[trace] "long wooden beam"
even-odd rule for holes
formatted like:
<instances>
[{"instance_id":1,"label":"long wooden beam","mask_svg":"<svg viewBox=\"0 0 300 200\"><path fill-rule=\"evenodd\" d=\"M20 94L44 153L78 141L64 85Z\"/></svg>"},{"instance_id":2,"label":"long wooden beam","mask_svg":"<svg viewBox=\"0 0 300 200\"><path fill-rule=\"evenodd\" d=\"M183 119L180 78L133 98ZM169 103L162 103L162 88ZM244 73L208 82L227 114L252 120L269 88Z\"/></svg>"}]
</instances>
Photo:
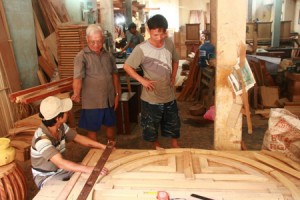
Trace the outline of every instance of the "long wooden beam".
<instances>
[{"instance_id":1,"label":"long wooden beam","mask_svg":"<svg viewBox=\"0 0 300 200\"><path fill-rule=\"evenodd\" d=\"M9 97L12 102L16 102L18 100L22 101L24 103L29 103L44 97L48 95L58 94L58 93L67 91L72 89L73 76L68 78L65 78L58 81L56 81L46 84L37 86L23 90L9 94ZM38 99L36 95L32 100L33 96L40 92L40 90L44 90L42 94L41 92ZM22 95L27 96L25 99L27 98L27 100L20 100L22 99ZM29 96L32 95L32 98ZM30 94L33 93L35 94Z\"/></svg>"}]
</instances>

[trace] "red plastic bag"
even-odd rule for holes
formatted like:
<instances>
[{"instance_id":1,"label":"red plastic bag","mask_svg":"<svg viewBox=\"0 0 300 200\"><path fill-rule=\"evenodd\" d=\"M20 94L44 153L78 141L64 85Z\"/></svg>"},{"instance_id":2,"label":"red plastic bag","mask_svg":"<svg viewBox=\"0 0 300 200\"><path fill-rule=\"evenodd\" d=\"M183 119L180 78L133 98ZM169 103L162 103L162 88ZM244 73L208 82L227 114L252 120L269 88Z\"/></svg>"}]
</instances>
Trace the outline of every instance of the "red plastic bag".
<instances>
[{"instance_id":1,"label":"red plastic bag","mask_svg":"<svg viewBox=\"0 0 300 200\"><path fill-rule=\"evenodd\" d=\"M203 118L209 120L214 121L215 117L215 106L211 106L207 112L206 110L206 112L203 117L205 117Z\"/></svg>"}]
</instances>

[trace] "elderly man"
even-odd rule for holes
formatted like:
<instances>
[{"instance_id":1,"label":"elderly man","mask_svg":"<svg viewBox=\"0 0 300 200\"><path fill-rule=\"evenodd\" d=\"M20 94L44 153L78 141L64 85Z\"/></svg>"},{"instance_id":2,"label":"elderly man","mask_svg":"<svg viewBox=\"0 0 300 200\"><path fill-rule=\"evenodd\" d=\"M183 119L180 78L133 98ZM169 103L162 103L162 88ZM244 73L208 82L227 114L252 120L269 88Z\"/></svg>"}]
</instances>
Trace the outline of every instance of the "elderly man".
<instances>
[{"instance_id":1,"label":"elderly man","mask_svg":"<svg viewBox=\"0 0 300 200\"><path fill-rule=\"evenodd\" d=\"M74 60L74 74L73 89L74 93L71 98L74 102L82 102L82 108L79 123L79 127L87 130L87 136L96 141L96 132L99 131L102 125L106 127L106 133L108 140L114 140L116 129L115 127L116 123L116 118L114 110L117 108L121 91L120 83L116 65L113 55L105 50L103 46L105 38L104 37L102 28L99 25L93 24L88 26L86 33L86 37L88 46L82 49L77 55Z\"/></svg>"}]
</instances>

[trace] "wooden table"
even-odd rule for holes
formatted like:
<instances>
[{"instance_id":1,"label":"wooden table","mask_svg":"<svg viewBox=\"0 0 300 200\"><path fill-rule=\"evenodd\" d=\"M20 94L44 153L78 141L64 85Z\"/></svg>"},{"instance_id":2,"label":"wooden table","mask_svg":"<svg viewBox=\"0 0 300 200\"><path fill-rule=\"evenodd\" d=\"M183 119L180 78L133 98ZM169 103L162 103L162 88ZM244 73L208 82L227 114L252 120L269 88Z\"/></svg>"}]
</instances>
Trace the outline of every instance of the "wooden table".
<instances>
[{"instance_id":1,"label":"wooden table","mask_svg":"<svg viewBox=\"0 0 300 200\"><path fill-rule=\"evenodd\" d=\"M237 151L231 152L196 149L180 148L180 149L148 150L116 149L110 156L105 166L110 170L109 175L99 177L92 191L89 196L89 199L113 200L146 200L151 199L156 200L156 191L167 191L171 198L181 198L189 200L197 199L189 195L194 194L217 200L234 199L241 199L245 200L250 199L260 200L285 199L300 199L300 164L294 162L289 159L283 158L278 153L255 151ZM58 185L45 187L38 193L34 199L56 199L62 194L69 194L68 199L76 199L89 176L84 174L75 173L67 184ZM101 155L102 151L91 149L82 162L93 167Z\"/></svg>"}]
</instances>

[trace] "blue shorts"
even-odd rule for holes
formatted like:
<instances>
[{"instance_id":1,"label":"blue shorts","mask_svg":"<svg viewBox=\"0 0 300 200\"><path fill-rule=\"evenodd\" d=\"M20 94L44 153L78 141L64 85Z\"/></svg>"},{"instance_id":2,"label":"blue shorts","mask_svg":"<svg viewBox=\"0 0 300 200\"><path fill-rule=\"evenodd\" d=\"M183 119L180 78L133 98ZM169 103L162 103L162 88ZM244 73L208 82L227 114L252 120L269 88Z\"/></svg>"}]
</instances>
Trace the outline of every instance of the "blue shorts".
<instances>
[{"instance_id":1,"label":"blue shorts","mask_svg":"<svg viewBox=\"0 0 300 200\"><path fill-rule=\"evenodd\" d=\"M79 123L79 128L81 128L85 129L89 131L94 131L96 132L100 130L102 125L108 126L110 127L115 125L116 123L116 116L113 108L106 108L102 109L82 109L81 111Z\"/></svg>"},{"instance_id":2,"label":"blue shorts","mask_svg":"<svg viewBox=\"0 0 300 200\"><path fill-rule=\"evenodd\" d=\"M161 136L165 137L178 138L180 137L180 119L178 115L178 108L175 100L170 102L162 104L150 104L144 101L141 102L141 125L143 129L143 139L147 141L152 142L157 141L158 137L158 131L160 126L161 132Z\"/></svg>"}]
</instances>

